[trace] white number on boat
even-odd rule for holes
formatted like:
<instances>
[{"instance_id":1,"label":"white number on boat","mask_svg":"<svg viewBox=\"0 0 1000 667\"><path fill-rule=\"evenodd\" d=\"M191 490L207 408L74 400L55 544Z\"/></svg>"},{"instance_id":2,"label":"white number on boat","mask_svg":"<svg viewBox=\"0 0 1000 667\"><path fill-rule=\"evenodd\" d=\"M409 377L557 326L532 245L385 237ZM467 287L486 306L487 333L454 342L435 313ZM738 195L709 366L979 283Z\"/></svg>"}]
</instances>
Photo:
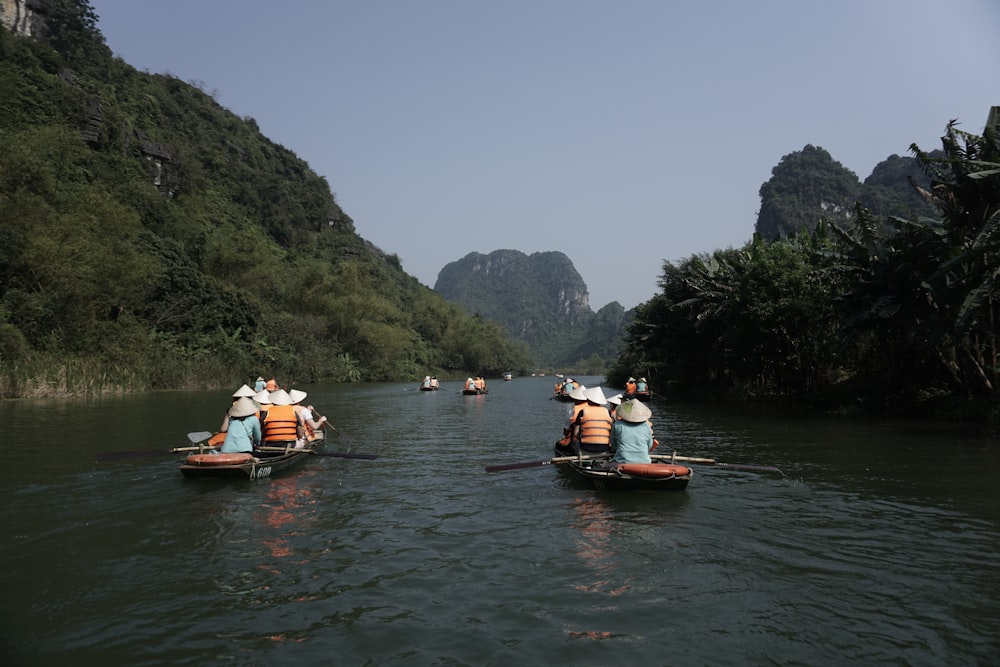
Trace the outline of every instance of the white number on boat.
<instances>
[{"instance_id":1,"label":"white number on boat","mask_svg":"<svg viewBox=\"0 0 1000 667\"><path fill-rule=\"evenodd\" d=\"M256 473L255 477L258 478L268 477L271 473L271 466L261 466L256 469Z\"/></svg>"}]
</instances>

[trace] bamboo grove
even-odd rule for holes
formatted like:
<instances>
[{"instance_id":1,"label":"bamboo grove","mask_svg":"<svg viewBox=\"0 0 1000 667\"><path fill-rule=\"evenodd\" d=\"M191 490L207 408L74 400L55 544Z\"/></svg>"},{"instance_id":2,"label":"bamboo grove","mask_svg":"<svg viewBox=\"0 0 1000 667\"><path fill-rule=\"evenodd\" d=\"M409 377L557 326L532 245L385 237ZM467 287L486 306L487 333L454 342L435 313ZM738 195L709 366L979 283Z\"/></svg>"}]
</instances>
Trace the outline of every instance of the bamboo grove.
<instances>
[{"instance_id":1,"label":"bamboo grove","mask_svg":"<svg viewBox=\"0 0 1000 667\"><path fill-rule=\"evenodd\" d=\"M1000 388L1000 360L997 348L1000 264L1000 107L993 107L982 136L961 131L952 120L942 137L943 151L930 154L913 145L910 150L930 180L930 187L918 189L940 214L930 217L878 219L859 205L849 228L821 222L812 230L766 243L757 236L743 247L695 255L676 263L664 263L657 295L640 307L627 335L625 351L610 374L613 380L642 371L673 396L724 397L731 400L815 401L827 407L864 406L870 409L901 411L926 408L931 400L952 410L991 409Z\"/></svg>"}]
</instances>

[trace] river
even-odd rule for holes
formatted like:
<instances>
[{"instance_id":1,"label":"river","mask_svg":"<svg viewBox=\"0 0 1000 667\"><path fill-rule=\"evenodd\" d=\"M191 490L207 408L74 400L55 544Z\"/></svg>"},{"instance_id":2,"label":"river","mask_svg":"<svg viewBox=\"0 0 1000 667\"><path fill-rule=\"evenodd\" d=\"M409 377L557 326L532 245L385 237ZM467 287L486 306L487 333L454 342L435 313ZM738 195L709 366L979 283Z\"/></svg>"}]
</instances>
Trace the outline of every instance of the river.
<instances>
[{"instance_id":1,"label":"river","mask_svg":"<svg viewBox=\"0 0 1000 667\"><path fill-rule=\"evenodd\" d=\"M329 450L378 454L376 461L315 456L283 476L253 481L185 480L178 471L178 454L96 463L97 452L165 449L187 444L187 432L217 430L230 392L162 392L89 401L0 401L7 481L2 507L0 661L3 665L630 665L992 665L1000 661L1000 452L994 443L949 426L809 417L790 418L753 411L671 404L657 399L651 405L661 450L743 464L778 466L784 475L697 466L686 492L600 493L580 485L555 465L487 474L485 465L547 459L568 407L550 399L552 378L493 379L488 396L461 396L459 383L444 383L440 392L417 392L415 384L307 385L308 400L336 426Z\"/></svg>"}]
</instances>

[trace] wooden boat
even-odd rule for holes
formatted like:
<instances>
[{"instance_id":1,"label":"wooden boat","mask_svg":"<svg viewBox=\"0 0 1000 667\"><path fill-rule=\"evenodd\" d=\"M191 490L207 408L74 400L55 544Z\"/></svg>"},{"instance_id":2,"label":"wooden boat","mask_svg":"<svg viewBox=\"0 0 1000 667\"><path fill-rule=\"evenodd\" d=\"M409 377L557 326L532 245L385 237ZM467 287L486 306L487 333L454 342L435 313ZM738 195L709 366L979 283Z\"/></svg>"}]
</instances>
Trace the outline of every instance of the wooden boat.
<instances>
[{"instance_id":1,"label":"wooden boat","mask_svg":"<svg viewBox=\"0 0 1000 667\"><path fill-rule=\"evenodd\" d=\"M648 390L644 391L637 391L631 394L627 394L623 396L623 400L633 399L634 398L646 403L650 402L652 392Z\"/></svg>"},{"instance_id":2,"label":"wooden boat","mask_svg":"<svg viewBox=\"0 0 1000 667\"><path fill-rule=\"evenodd\" d=\"M685 490L693 475L692 469L681 465L660 462L615 464L608 466L609 458L583 458L567 461L566 466L576 477L590 483L597 489L603 491L638 490ZM564 456L556 450L556 456Z\"/></svg>"},{"instance_id":3,"label":"wooden boat","mask_svg":"<svg viewBox=\"0 0 1000 667\"><path fill-rule=\"evenodd\" d=\"M461 391L465 395L473 395L488 394L488 389L472 389L465 388Z\"/></svg>"},{"instance_id":4,"label":"wooden boat","mask_svg":"<svg viewBox=\"0 0 1000 667\"><path fill-rule=\"evenodd\" d=\"M440 388L437 386L421 386L419 387L420 391L436 391Z\"/></svg>"},{"instance_id":5,"label":"wooden boat","mask_svg":"<svg viewBox=\"0 0 1000 667\"><path fill-rule=\"evenodd\" d=\"M253 454L247 453L197 453L189 455L180 466L181 473L187 478L238 478L254 480L273 476L298 464L321 449L325 443L325 438L318 438L308 442L301 448L296 448L293 442L284 447L275 447L267 446L256 449Z\"/></svg>"},{"instance_id":6,"label":"wooden boat","mask_svg":"<svg viewBox=\"0 0 1000 667\"><path fill-rule=\"evenodd\" d=\"M512 381L512 373L508 372L503 374L503 380L506 381Z\"/></svg>"},{"instance_id":7,"label":"wooden boat","mask_svg":"<svg viewBox=\"0 0 1000 667\"><path fill-rule=\"evenodd\" d=\"M562 402L574 402L574 399L567 393L559 391L554 392L550 399Z\"/></svg>"}]
</instances>

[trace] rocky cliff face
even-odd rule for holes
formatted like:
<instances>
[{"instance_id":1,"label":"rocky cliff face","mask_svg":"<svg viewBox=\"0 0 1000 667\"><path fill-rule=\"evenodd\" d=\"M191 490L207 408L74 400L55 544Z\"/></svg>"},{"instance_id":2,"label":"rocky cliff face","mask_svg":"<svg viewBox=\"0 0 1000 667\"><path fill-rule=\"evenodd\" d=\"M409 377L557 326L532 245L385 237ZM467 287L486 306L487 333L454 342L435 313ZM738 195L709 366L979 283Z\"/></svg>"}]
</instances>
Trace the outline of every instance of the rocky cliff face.
<instances>
[{"instance_id":1,"label":"rocky cliff face","mask_svg":"<svg viewBox=\"0 0 1000 667\"><path fill-rule=\"evenodd\" d=\"M527 254L514 250L497 250L485 255L475 252L445 266L439 273L434 289L446 299L462 306L471 314L477 314L502 324L511 336L528 344L537 361L544 365L572 364L594 353L609 357L617 345L619 332L607 333L606 318L598 318L590 307L587 286L567 256L555 251ZM602 315L610 307L611 317L624 326L625 311L618 303L602 309ZM597 330L599 320L603 326Z\"/></svg>"},{"instance_id":2,"label":"rocky cliff face","mask_svg":"<svg viewBox=\"0 0 1000 667\"><path fill-rule=\"evenodd\" d=\"M17 34L39 37L46 32L45 19L48 9L47 3L43 0L0 0L0 24Z\"/></svg>"}]
</instances>

